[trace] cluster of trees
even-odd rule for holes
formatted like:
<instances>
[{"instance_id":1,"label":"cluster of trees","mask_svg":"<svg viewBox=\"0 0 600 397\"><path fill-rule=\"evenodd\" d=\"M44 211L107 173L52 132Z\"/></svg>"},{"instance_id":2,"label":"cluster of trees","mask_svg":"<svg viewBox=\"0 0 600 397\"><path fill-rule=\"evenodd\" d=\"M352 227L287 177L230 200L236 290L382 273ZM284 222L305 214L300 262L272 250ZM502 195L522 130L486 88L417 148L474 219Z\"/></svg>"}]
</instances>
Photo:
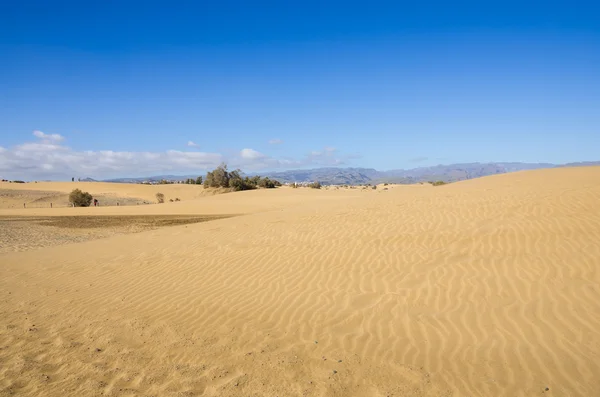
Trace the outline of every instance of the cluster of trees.
<instances>
[{"instance_id":1,"label":"cluster of trees","mask_svg":"<svg viewBox=\"0 0 600 397\"><path fill-rule=\"evenodd\" d=\"M240 169L228 171L226 164L222 164L211 172L208 172L204 180L204 187L223 188L230 188L235 191L250 190L258 188L274 188L282 185L279 181L269 179L267 176L263 178L259 176L249 177L242 177Z\"/></svg>"},{"instance_id":2,"label":"cluster of trees","mask_svg":"<svg viewBox=\"0 0 600 397\"><path fill-rule=\"evenodd\" d=\"M186 179L184 183L187 184L192 184L201 185L203 184L203 180L202 176L198 176L196 179L190 178Z\"/></svg>"}]
</instances>

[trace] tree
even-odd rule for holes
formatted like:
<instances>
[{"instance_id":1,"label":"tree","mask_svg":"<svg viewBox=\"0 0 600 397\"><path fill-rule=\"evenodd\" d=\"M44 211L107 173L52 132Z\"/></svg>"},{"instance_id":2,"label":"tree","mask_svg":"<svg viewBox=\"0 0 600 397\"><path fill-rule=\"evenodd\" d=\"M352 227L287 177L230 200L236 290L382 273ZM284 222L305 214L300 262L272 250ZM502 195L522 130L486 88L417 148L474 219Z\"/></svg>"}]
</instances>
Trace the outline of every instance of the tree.
<instances>
[{"instance_id":1,"label":"tree","mask_svg":"<svg viewBox=\"0 0 600 397\"><path fill-rule=\"evenodd\" d=\"M203 179L202 176L198 176L195 182L195 184L200 185L204 184L203 183Z\"/></svg>"},{"instance_id":2,"label":"tree","mask_svg":"<svg viewBox=\"0 0 600 397\"><path fill-rule=\"evenodd\" d=\"M214 187L221 187L225 188L229 187L229 182L230 176L225 163L220 164L213 172L213 183Z\"/></svg>"},{"instance_id":3,"label":"tree","mask_svg":"<svg viewBox=\"0 0 600 397\"><path fill-rule=\"evenodd\" d=\"M73 206L82 207L89 207L91 203L93 198L92 195L87 192L83 192L79 189L74 189L69 195L69 202L73 204Z\"/></svg>"},{"instance_id":4,"label":"tree","mask_svg":"<svg viewBox=\"0 0 600 397\"><path fill-rule=\"evenodd\" d=\"M158 192L157 194L156 192L156 198L158 203L164 203L165 197L163 193Z\"/></svg>"},{"instance_id":5,"label":"tree","mask_svg":"<svg viewBox=\"0 0 600 397\"><path fill-rule=\"evenodd\" d=\"M224 162L211 172L208 172L204 180L204 185L207 189L208 187L217 188L221 187L224 188L228 188L229 186L230 174L227 170L227 166ZM233 171L234 174L239 171Z\"/></svg>"},{"instance_id":6,"label":"tree","mask_svg":"<svg viewBox=\"0 0 600 397\"><path fill-rule=\"evenodd\" d=\"M205 188L214 187L213 172L207 172L206 176L204 179L204 183L203 183Z\"/></svg>"}]
</instances>

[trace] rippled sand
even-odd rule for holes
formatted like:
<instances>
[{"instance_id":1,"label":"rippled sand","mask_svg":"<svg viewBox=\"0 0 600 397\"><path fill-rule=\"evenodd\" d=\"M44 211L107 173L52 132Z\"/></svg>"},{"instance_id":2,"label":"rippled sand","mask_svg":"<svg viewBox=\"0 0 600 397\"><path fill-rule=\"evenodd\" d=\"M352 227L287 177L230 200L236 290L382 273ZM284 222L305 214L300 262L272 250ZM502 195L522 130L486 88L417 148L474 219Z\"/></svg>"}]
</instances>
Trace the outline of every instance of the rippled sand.
<instances>
[{"instance_id":1,"label":"rippled sand","mask_svg":"<svg viewBox=\"0 0 600 397\"><path fill-rule=\"evenodd\" d=\"M239 215L234 217L167 227L73 244L0 254L0 395L75 396L305 396L595 396L600 391L600 167L541 170L494 176L442 186L394 186L386 191L282 189L233 193L158 205L72 209L1 210L0 215L62 216L67 215Z\"/></svg>"}]
</instances>

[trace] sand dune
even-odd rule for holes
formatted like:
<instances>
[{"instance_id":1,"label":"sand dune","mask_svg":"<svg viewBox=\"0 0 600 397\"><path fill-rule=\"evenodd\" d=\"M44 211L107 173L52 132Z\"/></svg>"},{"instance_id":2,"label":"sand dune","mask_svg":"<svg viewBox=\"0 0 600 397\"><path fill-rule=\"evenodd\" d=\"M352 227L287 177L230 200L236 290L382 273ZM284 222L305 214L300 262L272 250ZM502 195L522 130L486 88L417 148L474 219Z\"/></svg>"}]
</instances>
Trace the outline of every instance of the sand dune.
<instances>
[{"instance_id":1,"label":"sand dune","mask_svg":"<svg viewBox=\"0 0 600 397\"><path fill-rule=\"evenodd\" d=\"M24 252L0 254L0 395L88 396L202 395L207 396L293 395L336 396L594 396L600 387L600 167L541 170L494 176L438 187L399 186L388 191L317 191L306 189L263 190L197 198L179 203L112 208L56 209L53 214L105 215L132 214L239 214L230 218ZM50 210L4 210L0 214L50 214Z\"/></svg>"}]
</instances>

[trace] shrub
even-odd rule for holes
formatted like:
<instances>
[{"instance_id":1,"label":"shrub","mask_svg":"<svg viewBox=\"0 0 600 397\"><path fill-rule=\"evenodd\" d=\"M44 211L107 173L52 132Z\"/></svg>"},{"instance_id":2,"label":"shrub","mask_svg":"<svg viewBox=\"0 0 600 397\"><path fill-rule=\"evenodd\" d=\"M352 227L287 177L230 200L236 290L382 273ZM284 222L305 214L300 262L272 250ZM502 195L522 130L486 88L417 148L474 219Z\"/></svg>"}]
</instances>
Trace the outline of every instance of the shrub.
<instances>
[{"instance_id":1,"label":"shrub","mask_svg":"<svg viewBox=\"0 0 600 397\"><path fill-rule=\"evenodd\" d=\"M314 182L310 184L309 185L310 188L317 189L321 189L321 185L320 182L316 181L317 182Z\"/></svg>"},{"instance_id":2,"label":"shrub","mask_svg":"<svg viewBox=\"0 0 600 397\"><path fill-rule=\"evenodd\" d=\"M258 186L262 188L275 188L275 183L272 181L267 177L264 178L259 180Z\"/></svg>"},{"instance_id":3,"label":"shrub","mask_svg":"<svg viewBox=\"0 0 600 397\"><path fill-rule=\"evenodd\" d=\"M200 185L204 184L203 183L203 179L202 176L198 176L195 181L195 184Z\"/></svg>"},{"instance_id":4,"label":"shrub","mask_svg":"<svg viewBox=\"0 0 600 397\"><path fill-rule=\"evenodd\" d=\"M163 193L158 192L157 194L156 192L156 198L158 203L164 203L165 197Z\"/></svg>"},{"instance_id":5,"label":"shrub","mask_svg":"<svg viewBox=\"0 0 600 397\"><path fill-rule=\"evenodd\" d=\"M69 202L78 207L89 207L91 203L93 198L92 195L87 192L83 192L79 189L74 189L69 195Z\"/></svg>"},{"instance_id":6,"label":"shrub","mask_svg":"<svg viewBox=\"0 0 600 397\"><path fill-rule=\"evenodd\" d=\"M175 198L176 203L177 202L182 201L178 198Z\"/></svg>"},{"instance_id":7,"label":"shrub","mask_svg":"<svg viewBox=\"0 0 600 397\"><path fill-rule=\"evenodd\" d=\"M235 191L251 190L256 188L256 185L252 184L248 178L244 179L240 177L236 177L229 180L229 187Z\"/></svg>"},{"instance_id":8,"label":"shrub","mask_svg":"<svg viewBox=\"0 0 600 397\"><path fill-rule=\"evenodd\" d=\"M242 178L242 171L238 169L228 172L227 165L223 163L213 171L207 173L204 179L204 188L230 188L235 191L250 190L258 188L256 187L269 188L273 188L277 186L281 186L280 182L266 178L262 178L259 176L248 177ZM201 182L201 178L198 178L197 182Z\"/></svg>"},{"instance_id":9,"label":"shrub","mask_svg":"<svg viewBox=\"0 0 600 397\"><path fill-rule=\"evenodd\" d=\"M438 186L447 184L446 183L446 182L439 180L441 181L429 182L434 186Z\"/></svg>"}]
</instances>

